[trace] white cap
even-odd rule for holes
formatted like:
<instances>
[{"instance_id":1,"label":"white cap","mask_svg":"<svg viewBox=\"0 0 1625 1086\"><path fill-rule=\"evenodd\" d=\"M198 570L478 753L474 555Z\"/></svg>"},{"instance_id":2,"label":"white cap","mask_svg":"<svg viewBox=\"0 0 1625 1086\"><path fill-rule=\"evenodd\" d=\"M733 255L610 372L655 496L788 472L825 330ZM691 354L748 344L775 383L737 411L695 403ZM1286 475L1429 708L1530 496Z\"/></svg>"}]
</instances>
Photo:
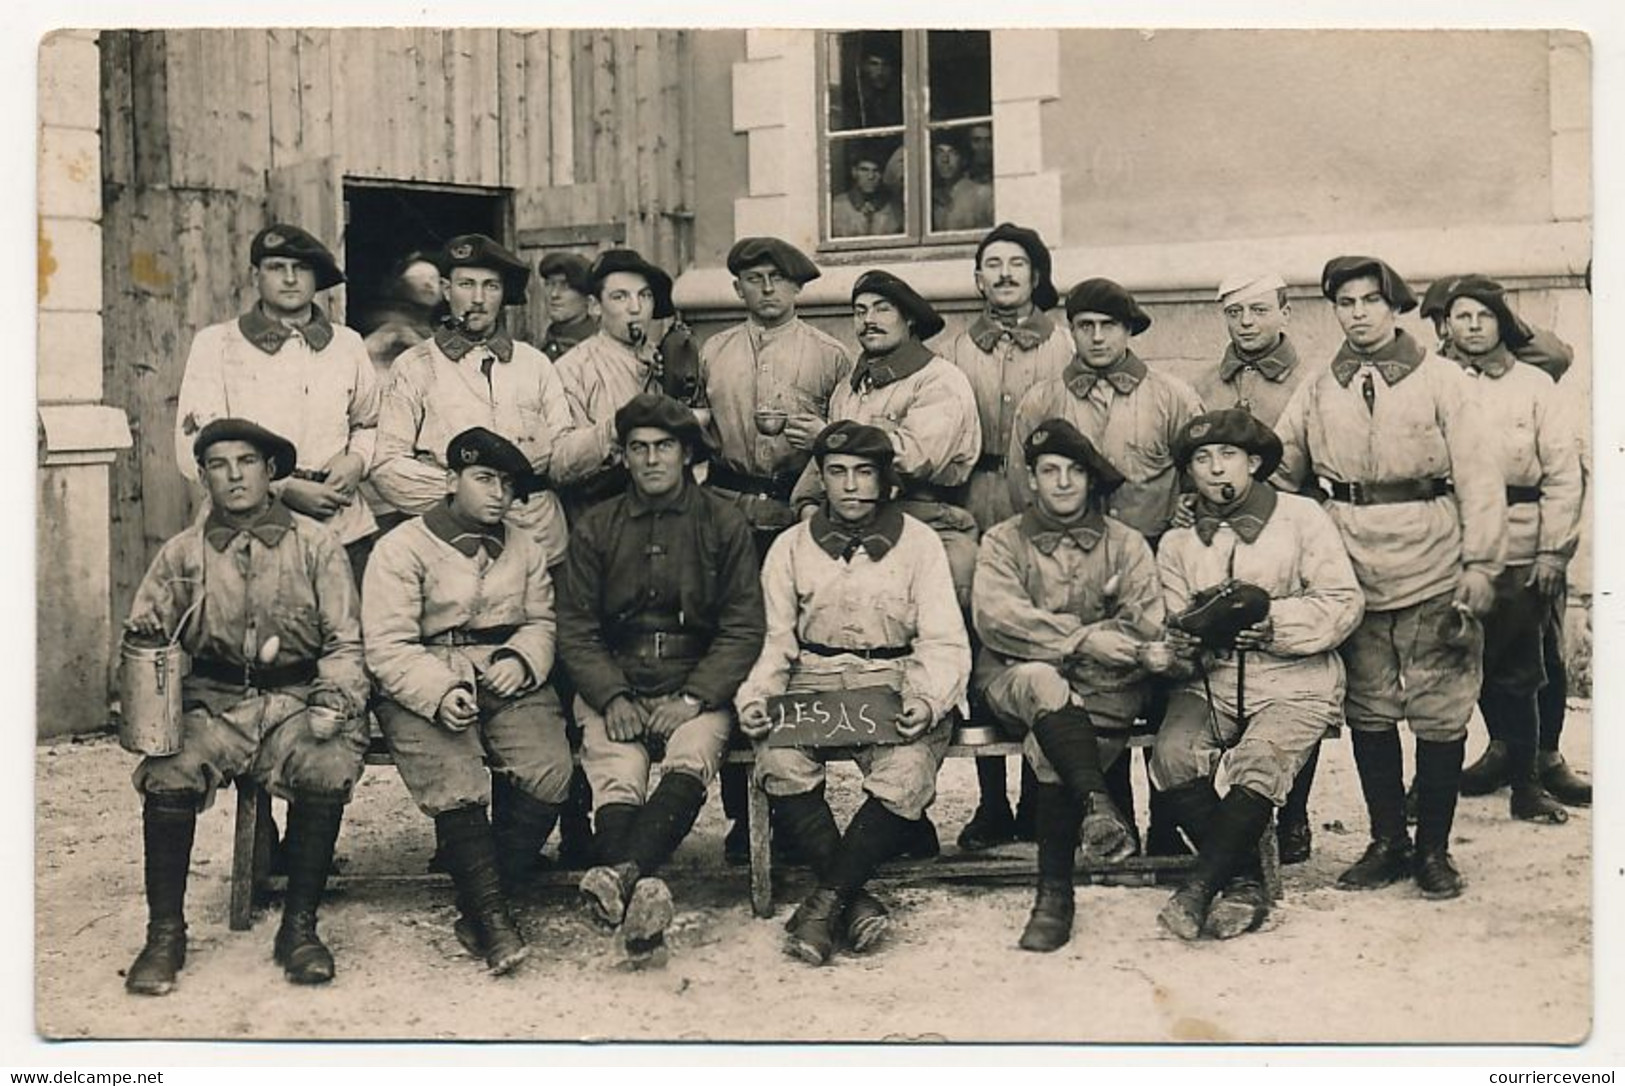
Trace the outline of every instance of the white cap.
<instances>
[{"instance_id":1,"label":"white cap","mask_svg":"<svg viewBox=\"0 0 1625 1086\"><path fill-rule=\"evenodd\" d=\"M1221 305L1244 301L1263 294L1273 294L1286 289L1287 285L1281 275L1271 272L1247 271L1226 276L1219 286L1216 299Z\"/></svg>"}]
</instances>

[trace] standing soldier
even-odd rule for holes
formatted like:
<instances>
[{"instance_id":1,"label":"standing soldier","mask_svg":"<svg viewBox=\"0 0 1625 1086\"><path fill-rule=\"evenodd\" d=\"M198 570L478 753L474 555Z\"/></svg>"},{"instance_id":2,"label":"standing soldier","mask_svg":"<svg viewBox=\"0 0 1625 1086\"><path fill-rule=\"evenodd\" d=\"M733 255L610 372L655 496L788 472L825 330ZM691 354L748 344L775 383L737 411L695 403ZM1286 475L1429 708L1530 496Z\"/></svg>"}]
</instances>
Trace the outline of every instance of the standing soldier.
<instances>
[{"instance_id":1,"label":"standing soldier","mask_svg":"<svg viewBox=\"0 0 1625 1086\"><path fill-rule=\"evenodd\" d=\"M544 288L549 326L542 348L551 361L558 362L562 356L598 331L598 322L589 311L592 286L590 265L586 258L573 252L554 252L542 258L536 273Z\"/></svg>"},{"instance_id":2,"label":"standing soldier","mask_svg":"<svg viewBox=\"0 0 1625 1086\"><path fill-rule=\"evenodd\" d=\"M1509 308L1501 285L1481 275L1472 274L1453 279L1444 299L1451 333L1445 353L1476 379L1474 393L1489 417L1491 433L1499 438L1499 461L1506 484L1507 524L1506 568L1496 577L1494 605L1484 620L1485 658L1479 704L1491 741L1483 758L1462 773L1463 794L1483 794L1510 780L1512 817L1561 824L1567 813L1542 785L1537 750L1541 729L1538 692L1548 681L1543 658L1543 638L1554 603L1563 597L1567 566L1577 546L1583 488L1578 451L1559 409L1554 381L1534 366L1516 366L1513 352L1529 343L1529 332Z\"/></svg>"},{"instance_id":3,"label":"standing soldier","mask_svg":"<svg viewBox=\"0 0 1625 1086\"><path fill-rule=\"evenodd\" d=\"M333 324L314 300L315 294L345 282L331 254L317 239L296 226L276 223L258 232L250 245L251 277L260 299L236 319L204 327L193 339L178 394L175 439L177 465L189 480L201 482L192 449L197 435L210 421L225 417L246 418L289 438L303 458L300 464L283 465L285 479L275 489L280 500L291 510L329 524L347 549L358 581L377 524L357 490L372 461L379 408L379 382L364 343L354 330Z\"/></svg>"},{"instance_id":4,"label":"standing soldier","mask_svg":"<svg viewBox=\"0 0 1625 1086\"><path fill-rule=\"evenodd\" d=\"M795 484L808 463L812 440L824 426L834 388L849 374L852 363L842 344L796 317L796 300L803 286L821 275L816 265L799 250L776 237L741 238L730 250L726 262L747 312L747 321L712 335L702 347L699 358L701 381L721 448L708 467L707 486L736 503L752 527L759 560L779 533L796 522L789 500ZM732 824L725 841L725 854L730 863L748 862L748 778L745 766L725 765L720 776L723 807Z\"/></svg>"},{"instance_id":5,"label":"standing soldier","mask_svg":"<svg viewBox=\"0 0 1625 1086\"><path fill-rule=\"evenodd\" d=\"M508 912L503 890L519 886L556 823L572 768L558 696L548 681L554 658L553 588L541 549L531 537L502 523L511 505L540 483L523 451L490 430L475 427L454 437L446 450L448 496L428 512L381 539L366 575L363 610L366 660L382 694L377 716L403 780L420 809L434 820L439 856L454 879L460 916L456 928L459 939L497 974L509 972L525 958L527 949Z\"/></svg>"},{"instance_id":6,"label":"standing soldier","mask_svg":"<svg viewBox=\"0 0 1625 1086\"><path fill-rule=\"evenodd\" d=\"M1175 459L1196 486L1194 524L1166 534L1156 559L1167 612L1180 616L1204 593L1235 580L1268 595L1268 615L1220 644L1207 644L1177 627L1166 635L1180 656L1194 664L1196 676L1174 692L1155 742L1152 773L1182 829L1199 846L1195 872L1161 912L1159 921L1181 939L1233 937L1258 928L1269 909L1256 847L1273 809L1284 804L1299 772L1329 729L1343 722L1344 667L1335 650L1360 623L1364 599L1337 529L1315 500L1279 493L1266 481L1282 459L1281 442L1267 425L1245 409L1229 408L1201 415L1186 426L1175 447ZM1218 780L1226 783L1222 800L1216 790Z\"/></svg>"},{"instance_id":7,"label":"standing soldier","mask_svg":"<svg viewBox=\"0 0 1625 1086\"><path fill-rule=\"evenodd\" d=\"M969 378L976 400L984 447L970 480L968 507L983 534L1013 514L1006 460L1016 408L1025 392L1042 381L1058 377L1072 357L1073 344L1065 329L1047 313L1059 302L1052 278L1052 255L1036 231L1002 222L980 240L973 269L976 285L985 302L982 314L953 340L947 355ZM1023 761L1021 801L1013 817L1007 799L1004 760L985 756L976 760L979 795L978 808L957 839L961 849L976 851L1019 837L1032 837L1031 772Z\"/></svg>"},{"instance_id":8,"label":"standing soldier","mask_svg":"<svg viewBox=\"0 0 1625 1086\"><path fill-rule=\"evenodd\" d=\"M288 882L273 956L293 984L323 984L334 976L333 957L316 932L316 916L345 806L362 771L368 682L363 668L356 590L342 546L327 526L289 510L269 489L299 462L293 444L247 419L224 418L203 425L192 451L211 503L207 515L164 544L137 590L126 629L138 638L177 641L193 661L182 683L182 738L177 753L143 758L133 777L142 799L145 882L149 918L145 946L125 975L128 992L161 996L172 990L187 951L184 899L197 816L221 784L246 773L289 804L285 854ZM340 722L330 732L312 719L316 708Z\"/></svg>"},{"instance_id":9,"label":"standing soldier","mask_svg":"<svg viewBox=\"0 0 1625 1086\"><path fill-rule=\"evenodd\" d=\"M1074 918L1073 872L1080 835L1090 856L1111 862L1134 853L1133 826L1110 797L1104 771L1127 749L1128 730L1145 707L1149 694L1140 647L1161 635L1164 613L1153 555L1142 535L1103 512L1125 479L1069 421L1048 418L1027 434L1022 450L1034 496L1031 507L991 528L981 544L973 592L974 622L983 644L974 679L992 712L1025 735L1024 755L1037 775L1038 882L1036 900L1019 945L1028 951L1051 952L1069 942Z\"/></svg>"},{"instance_id":10,"label":"standing soldier","mask_svg":"<svg viewBox=\"0 0 1625 1086\"><path fill-rule=\"evenodd\" d=\"M1342 649L1349 683L1345 708L1373 838L1363 857L1338 878L1341 888L1377 889L1413 874L1425 898L1455 898L1463 885L1448 852L1469 718L1481 684L1484 639L1477 618L1490 610L1506 547L1505 490L1486 416L1474 401L1472 383L1455 363L1428 352L1396 325L1396 317L1416 307L1415 297L1391 266L1370 256L1339 256L1326 263L1320 283L1347 338L1327 370L1302 384L1276 424L1285 449L1279 478L1299 490L1317 475L1330 486L1329 513L1340 532L1366 599L1366 615ZM1406 823L1398 720L1403 716L1416 736L1418 824L1414 861Z\"/></svg>"},{"instance_id":11,"label":"standing soldier","mask_svg":"<svg viewBox=\"0 0 1625 1086\"><path fill-rule=\"evenodd\" d=\"M950 712L963 701L970 665L967 634L952 597L952 581L942 543L932 530L902 511L893 438L878 428L845 419L819 433L812 448L825 499L809 519L788 530L772 544L762 578L767 610L767 638L760 655L737 695L742 731L761 740L771 727L765 699L783 694L884 686L901 695L900 744L862 747L855 751L867 796L842 836L824 796L824 763L816 754L793 747L759 748L755 771L780 824L810 860L819 885L790 918L787 952L813 965L826 964L840 941L859 954L873 946L889 925L887 910L865 887L878 865L906 849L934 796L936 776L951 739Z\"/></svg>"},{"instance_id":12,"label":"standing soldier","mask_svg":"<svg viewBox=\"0 0 1625 1086\"><path fill-rule=\"evenodd\" d=\"M1127 290L1113 281L1096 277L1077 284L1068 296L1065 308L1076 354L1059 377L1036 385L1021 400L1010 435L1009 460L1022 456L1023 443L1040 421L1059 417L1072 423L1125 478L1105 512L1144 535L1154 550L1169 525L1179 499L1179 475L1170 458L1173 441L1184 425L1203 410L1201 400L1188 383L1149 368L1129 346L1130 339L1150 328L1151 319ZM1151 855L1178 854L1187 851L1153 787L1146 850ZM1132 819L1133 803L1128 758L1116 763L1110 783L1119 808ZM1019 510L1030 504L1029 479L1011 474L1012 501ZM1147 710L1155 718L1158 698Z\"/></svg>"},{"instance_id":13,"label":"standing soldier","mask_svg":"<svg viewBox=\"0 0 1625 1086\"><path fill-rule=\"evenodd\" d=\"M631 478L626 493L587 510L575 525L560 591L560 645L578 690L575 712L584 732L582 760L592 788L600 866L587 871L579 887L593 918L607 928L620 928L627 952L635 962L657 953L674 910L669 889L655 874L689 832L723 758L732 723L732 697L761 648L764 627L758 567L749 526L732 502L693 483L689 468L706 450L699 425L690 409L658 393L638 394L615 413L616 431ZM648 791L653 761L663 763L658 788Z\"/></svg>"}]
</instances>

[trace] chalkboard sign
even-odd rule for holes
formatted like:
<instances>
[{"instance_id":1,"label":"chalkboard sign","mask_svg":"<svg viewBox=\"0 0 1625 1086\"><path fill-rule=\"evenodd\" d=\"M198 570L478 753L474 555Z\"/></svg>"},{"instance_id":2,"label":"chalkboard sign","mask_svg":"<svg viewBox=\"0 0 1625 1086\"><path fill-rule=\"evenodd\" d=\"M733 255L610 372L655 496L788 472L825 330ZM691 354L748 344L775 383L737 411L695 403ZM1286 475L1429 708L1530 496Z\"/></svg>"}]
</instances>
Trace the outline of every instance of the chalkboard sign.
<instances>
[{"instance_id":1,"label":"chalkboard sign","mask_svg":"<svg viewBox=\"0 0 1625 1086\"><path fill-rule=\"evenodd\" d=\"M896 722L902 707L900 694L887 687L875 687L792 694L766 698L766 707L773 724L764 742L770 747L840 747L879 744L898 744L906 741L897 733Z\"/></svg>"}]
</instances>

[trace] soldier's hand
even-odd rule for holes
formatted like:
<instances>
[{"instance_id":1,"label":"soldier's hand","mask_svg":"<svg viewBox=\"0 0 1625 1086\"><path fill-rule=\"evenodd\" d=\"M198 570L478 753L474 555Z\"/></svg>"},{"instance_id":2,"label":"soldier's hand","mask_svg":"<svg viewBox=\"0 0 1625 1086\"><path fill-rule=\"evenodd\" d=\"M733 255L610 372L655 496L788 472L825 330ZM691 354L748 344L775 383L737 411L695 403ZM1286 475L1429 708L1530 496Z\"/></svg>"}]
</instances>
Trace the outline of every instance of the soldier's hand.
<instances>
[{"instance_id":1,"label":"soldier's hand","mask_svg":"<svg viewBox=\"0 0 1625 1086\"><path fill-rule=\"evenodd\" d=\"M350 501L335 488L326 483L309 480L289 478L285 483L281 493L281 501L293 510L318 519L327 519Z\"/></svg>"},{"instance_id":2,"label":"soldier's hand","mask_svg":"<svg viewBox=\"0 0 1625 1086\"><path fill-rule=\"evenodd\" d=\"M1475 615L1481 617L1491 610L1494 600L1493 580L1485 573L1475 568L1470 568L1463 571L1454 596L1454 602L1465 607Z\"/></svg>"},{"instance_id":3,"label":"soldier's hand","mask_svg":"<svg viewBox=\"0 0 1625 1086\"><path fill-rule=\"evenodd\" d=\"M738 719L742 734L753 741L765 738L771 729L772 721L764 702L756 701L745 706L739 710Z\"/></svg>"},{"instance_id":4,"label":"soldier's hand","mask_svg":"<svg viewBox=\"0 0 1625 1086\"><path fill-rule=\"evenodd\" d=\"M353 495L364 473L366 465L364 460L358 455L348 452L341 452L332 457L324 466L323 470L327 473L326 483L345 495Z\"/></svg>"},{"instance_id":5,"label":"soldier's hand","mask_svg":"<svg viewBox=\"0 0 1625 1086\"><path fill-rule=\"evenodd\" d=\"M932 713L928 705L921 699L910 697L903 700L901 713L897 719L897 731L902 738L912 740L925 732L932 722Z\"/></svg>"},{"instance_id":6,"label":"soldier's hand","mask_svg":"<svg viewBox=\"0 0 1625 1086\"><path fill-rule=\"evenodd\" d=\"M1189 660L1195 659L1201 652L1202 645L1198 638L1180 629L1169 627L1165 632L1165 639L1179 657Z\"/></svg>"},{"instance_id":7,"label":"soldier's hand","mask_svg":"<svg viewBox=\"0 0 1625 1086\"><path fill-rule=\"evenodd\" d=\"M1272 620L1268 617L1237 633L1234 644L1236 649L1242 651L1255 651L1267 649L1272 643L1274 634Z\"/></svg>"},{"instance_id":8,"label":"soldier's hand","mask_svg":"<svg viewBox=\"0 0 1625 1086\"><path fill-rule=\"evenodd\" d=\"M1542 562L1538 559L1532 564L1527 582L1528 586L1533 587L1543 600L1552 601L1561 595L1565 586L1565 572L1563 568Z\"/></svg>"},{"instance_id":9,"label":"soldier's hand","mask_svg":"<svg viewBox=\"0 0 1625 1086\"><path fill-rule=\"evenodd\" d=\"M1089 635L1078 648L1077 656L1116 666L1135 666L1138 662L1139 640L1120 631L1109 629L1099 629Z\"/></svg>"},{"instance_id":10,"label":"soldier's hand","mask_svg":"<svg viewBox=\"0 0 1625 1086\"><path fill-rule=\"evenodd\" d=\"M632 741L642 734L645 728L645 715L639 706L627 695L619 695L605 707L604 716L607 734L611 740L622 742Z\"/></svg>"},{"instance_id":11,"label":"soldier's hand","mask_svg":"<svg viewBox=\"0 0 1625 1086\"><path fill-rule=\"evenodd\" d=\"M826 426L825 421L815 415L807 414L796 414L790 416L787 421L784 435L793 448L803 451L809 450L818 433Z\"/></svg>"},{"instance_id":12,"label":"soldier's hand","mask_svg":"<svg viewBox=\"0 0 1625 1086\"><path fill-rule=\"evenodd\" d=\"M133 634L144 637L162 639L167 637L163 622L156 612L151 610L144 610L133 614L128 617L124 625L125 630Z\"/></svg>"},{"instance_id":13,"label":"soldier's hand","mask_svg":"<svg viewBox=\"0 0 1625 1086\"><path fill-rule=\"evenodd\" d=\"M314 706L321 706L342 713L349 713L349 703L347 698L340 690L329 688L315 690L308 699L308 704Z\"/></svg>"},{"instance_id":14,"label":"soldier's hand","mask_svg":"<svg viewBox=\"0 0 1625 1086\"><path fill-rule=\"evenodd\" d=\"M1195 514L1196 496L1192 494L1183 494L1179 497L1170 520L1170 528L1191 528L1195 522Z\"/></svg>"},{"instance_id":15,"label":"soldier's hand","mask_svg":"<svg viewBox=\"0 0 1625 1086\"><path fill-rule=\"evenodd\" d=\"M510 698L517 694L527 681L529 677L528 669L523 661L513 656L503 656L493 661L479 676L480 685L490 693L502 698Z\"/></svg>"},{"instance_id":16,"label":"soldier's hand","mask_svg":"<svg viewBox=\"0 0 1625 1086\"><path fill-rule=\"evenodd\" d=\"M650 733L668 738L678 727L699 715L700 709L677 695L671 695L661 701L649 716L647 729Z\"/></svg>"},{"instance_id":17,"label":"soldier's hand","mask_svg":"<svg viewBox=\"0 0 1625 1086\"><path fill-rule=\"evenodd\" d=\"M465 730L477 720L478 708L475 695L464 686L456 686L442 698L436 716L437 720L450 731L460 732Z\"/></svg>"}]
</instances>

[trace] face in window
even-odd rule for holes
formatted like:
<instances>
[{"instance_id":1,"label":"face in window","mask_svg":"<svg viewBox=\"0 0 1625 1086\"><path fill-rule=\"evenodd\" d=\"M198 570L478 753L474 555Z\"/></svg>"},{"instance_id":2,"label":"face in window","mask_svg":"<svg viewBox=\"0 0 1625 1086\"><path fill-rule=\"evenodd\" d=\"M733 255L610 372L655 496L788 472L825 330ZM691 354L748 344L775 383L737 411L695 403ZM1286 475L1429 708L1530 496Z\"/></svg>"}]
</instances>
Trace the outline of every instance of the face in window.
<instances>
[{"instance_id":1,"label":"face in window","mask_svg":"<svg viewBox=\"0 0 1625 1086\"><path fill-rule=\"evenodd\" d=\"M889 56L876 53L867 53L861 58L860 72L866 86L872 91L878 92L889 88L895 80L895 68Z\"/></svg>"},{"instance_id":2,"label":"face in window","mask_svg":"<svg viewBox=\"0 0 1625 1086\"><path fill-rule=\"evenodd\" d=\"M1193 482L1199 494L1212 504L1222 506L1246 498L1254 483L1253 473L1262 466L1262 458L1231 444L1211 444L1197 448L1193 453L1189 470Z\"/></svg>"},{"instance_id":3,"label":"face in window","mask_svg":"<svg viewBox=\"0 0 1625 1086\"><path fill-rule=\"evenodd\" d=\"M883 483L880 467L868 458L839 453L827 453L823 459L820 468L831 516L844 523L861 522L869 517L880 500Z\"/></svg>"},{"instance_id":4,"label":"face in window","mask_svg":"<svg viewBox=\"0 0 1625 1086\"><path fill-rule=\"evenodd\" d=\"M882 167L872 160L864 159L854 164L851 170L852 186L864 200L873 200L879 191L883 177Z\"/></svg>"},{"instance_id":5,"label":"face in window","mask_svg":"<svg viewBox=\"0 0 1625 1086\"><path fill-rule=\"evenodd\" d=\"M854 332L864 351L872 355L886 354L900 346L909 339L910 331L908 323L902 312L888 299L876 293L861 293L853 301Z\"/></svg>"},{"instance_id":6,"label":"face in window","mask_svg":"<svg viewBox=\"0 0 1625 1086\"><path fill-rule=\"evenodd\" d=\"M1494 351L1501 341L1501 333L1497 316L1492 310L1473 298L1459 297L1450 305L1449 316L1451 341L1467 355L1480 356Z\"/></svg>"},{"instance_id":7,"label":"face in window","mask_svg":"<svg viewBox=\"0 0 1625 1086\"><path fill-rule=\"evenodd\" d=\"M604 279L598 296L589 300L589 310L600 322L600 329L625 345L637 347L647 339L654 306L654 293L645 277L634 272L614 272Z\"/></svg>"},{"instance_id":8,"label":"face in window","mask_svg":"<svg viewBox=\"0 0 1625 1086\"><path fill-rule=\"evenodd\" d=\"M1396 335L1396 314L1382 292L1380 283L1375 276L1361 276L1344 281L1337 289L1333 299L1336 316L1351 346L1366 353L1377 350L1393 341Z\"/></svg>"},{"instance_id":9,"label":"face in window","mask_svg":"<svg viewBox=\"0 0 1625 1086\"><path fill-rule=\"evenodd\" d=\"M315 271L312 265L300 259L277 256L266 256L253 270L253 280L264 308L274 317L303 318L315 295Z\"/></svg>"},{"instance_id":10,"label":"face in window","mask_svg":"<svg viewBox=\"0 0 1625 1086\"><path fill-rule=\"evenodd\" d=\"M981 181L991 180L993 171L993 135L990 125L977 125L970 128L968 140L971 156L970 172Z\"/></svg>"},{"instance_id":11,"label":"face in window","mask_svg":"<svg viewBox=\"0 0 1625 1086\"><path fill-rule=\"evenodd\" d=\"M565 274L556 272L546 277L544 282L549 320L554 323L564 324L578 319L588 312L588 297L571 286Z\"/></svg>"},{"instance_id":12,"label":"face in window","mask_svg":"<svg viewBox=\"0 0 1625 1086\"><path fill-rule=\"evenodd\" d=\"M1011 241L996 241L986 247L974 274L977 288L995 309L1010 311L1020 309L1030 304L1035 284L1035 276L1030 257L1023 247Z\"/></svg>"},{"instance_id":13,"label":"face in window","mask_svg":"<svg viewBox=\"0 0 1625 1086\"><path fill-rule=\"evenodd\" d=\"M1284 330L1290 315L1290 305L1281 298L1278 292L1271 292L1226 305L1223 310L1228 332L1233 343L1244 353L1256 353L1274 347Z\"/></svg>"},{"instance_id":14,"label":"face in window","mask_svg":"<svg viewBox=\"0 0 1625 1086\"><path fill-rule=\"evenodd\" d=\"M202 478L215 507L232 514L247 514L257 511L269 502L269 489L274 463L266 459L257 446L241 441L218 441L207 447L201 460Z\"/></svg>"},{"instance_id":15,"label":"face in window","mask_svg":"<svg viewBox=\"0 0 1625 1086\"><path fill-rule=\"evenodd\" d=\"M652 427L636 427L628 433L624 447L624 456L634 488L644 498L657 499L674 493L682 483L684 471L692 459L689 451L680 439L667 431Z\"/></svg>"},{"instance_id":16,"label":"face in window","mask_svg":"<svg viewBox=\"0 0 1625 1086\"><path fill-rule=\"evenodd\" d=\"M461 320L468 332L478 338L493 332L502 308L504 295L502 277L496 270L472 267L454 267L443 283L446 299L453 317Z\"/></svg>"},{"instance_id":17,"label":"face in window","mask_svg":"<svg viewBox=\"0 0 1625 1086\"><path fill-rule=\"evenodd\" d=\"M437 267L428 261L416 261L408 266L401 274L402 289L408 299L426 308L433 308L441 299L441 277Z\"/></svg>"},{"instance_id":18,"label":"face in window","mask_svg":"<svg viewBox=\"0 0 1625 1086\"><path fill-rule=\"evenodd\" d=\"M501 522L511 506L515 497L512 477L505 472L485 465L477 465L452 473L450 490L452 510L466 518L482 525L493 526Z\"/></svg>"},{"instance_id":19,"label":"face in window","mask_svg":"<svg viewBox=\"0 0 1625 1086\"><path fill-rule=\"evenodd\" d=\"M940 186L947 186L958 180L964 171L964 161L961 151L955 143L939 142L933 145L932 157L934 173Z\"/></svg>"},{"instance_id":20,"label":"face in window","mask_svg":"<svg viewBox=\"0 0 1625 1086\"><path fill-rule=\"evenodd\" d=\"M1066 520L1078 515L1084 508L1088 500L1091 482L1085 468L1069 457L1053 454L1041 454L1029 470L1030 477L1036 500L1044 511L1059 519Z\"/></svg>"},{"instance_id":21,"label":"face in window","mask_svg":"<svg viewBox=\"0 0 1625 1086\"><path fill-rule=\"evenodd\" d=\"M778 326L791 318L795 311L795 302L801 288L795 281L788 278L770 261L764 261L741 270L735 281L735 290L744 303L747 312L758 322L768 327Z\"/></svg>"},{"instance_id":22,"label":"face in window","mask_svg":"<svg viewBox=\"0 0 1625 1086\"><path fill-rule=\"evenodd\" d=\"M1103 369L1111 366L1123 358L1127 351L1130 335L1128 327L1110 315L1082 310L1069 321L1076 352L1086 365L1096 369Z\"/></svg>"}]
</instances>

